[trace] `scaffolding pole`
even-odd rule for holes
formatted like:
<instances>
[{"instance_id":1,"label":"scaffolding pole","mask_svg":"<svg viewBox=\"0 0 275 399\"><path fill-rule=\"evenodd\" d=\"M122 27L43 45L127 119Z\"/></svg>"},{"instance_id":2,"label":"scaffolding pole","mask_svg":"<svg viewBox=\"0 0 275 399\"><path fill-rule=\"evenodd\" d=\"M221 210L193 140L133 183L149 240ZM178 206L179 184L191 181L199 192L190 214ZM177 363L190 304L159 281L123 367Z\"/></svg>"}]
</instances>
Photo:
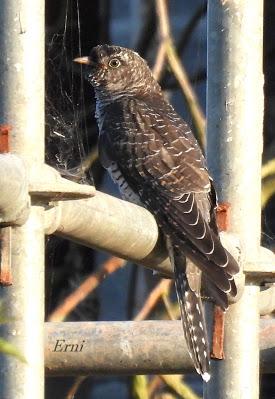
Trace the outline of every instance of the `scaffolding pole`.
<instances>
[{"instance_id":1,"label":"scaffolding pole","mask_svg":"<svg viewBox=\"0 0 275 399\"><path fill-rule=\"evenodd\" d=\"M16 346L26 360L26 364L14 357L1 355L0 382L0 397L4 399L42 399L44 395L44 355L43 350L44 334L44 241L43 206L32 204L28 221L22 226L12 228L11 237L11 265L13 276L13 286L0 288L1 300L4 305L6 317L10 318L10 322L1 327L0 336ZM44 163L44 0L3 0L1 4L0 23L0 48L1 52L0 73L0 123L11 125L10 146L9 151L17 154L33 167Z\"/></svg>"},{"instance_id":2,"label":"scaffolding pole","mask_svg":"<svg viewBox=\"0 0 275 399\"><path fill-rule=\"evenodd\" d=\"M132 321L110 322L77 322L55 323L51 322L45 324L45 368L47 376L76 375L124 375L147 374L178 374L194 372L194 365L189 355L186 343L182 333L182 326L181 321L165 321L144 321L136 322ZM275 373L275 326L273 320L261 320L260 331L260 349L261 373Z\"/></svg>"},{"instance_id":3,"label":"scaffolding pole","mask_svg":"<svg viewBox=\"0 0 275 399\"><path fill-rule=\"evenodd\" d=\"M224 1L212 0L208 3L208 67L207 108L207 144L208 166L216 184L219 201L231 203L231 231L240 238L242 253L242 263L245 267L260 262L259 255L261 224L261 204L260 200L261 182L262 131L263 111L263 75L262 71L263 37L263 0L236 0ZM225 336L225 360L221 362L212 362L211 369L212 379L204 387L204 397L208 399L223 398L223 399L244 398L255 399L259 397L259 322L258 299L259 287L247 278L243 296L237 304L232 305L226 315Z\"/></svg>"}]
</instances>

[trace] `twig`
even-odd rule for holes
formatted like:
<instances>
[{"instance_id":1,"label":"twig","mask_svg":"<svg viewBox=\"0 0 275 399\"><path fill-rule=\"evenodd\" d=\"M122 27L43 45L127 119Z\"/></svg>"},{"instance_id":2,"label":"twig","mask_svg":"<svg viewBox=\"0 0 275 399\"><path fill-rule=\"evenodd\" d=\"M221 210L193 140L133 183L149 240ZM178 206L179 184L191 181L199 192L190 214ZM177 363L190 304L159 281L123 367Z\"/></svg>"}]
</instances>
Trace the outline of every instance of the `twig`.
<instances>
[{"instance_id":1,"label":"twig","mask_svg":"<svg viewBox=\"0 0 275 399\"><path fill-rule=\"evenodd\" d=\"M271 159L262 166L261 176L262 178L263 179L270 176L275 175L275 159Z\"/></svg>"},{"instance_id":2,"label":"twig","mask_svg":"<svg viewBox=\"0 0 275 399\"><path fill-rule=\"evenodd\" d=\"M48 321L55 322L63 321L73 309L91 293L104 279L108 275L114 272L120 268L125 265L125 260L115 257L110 257L106 262L100 269L100 270L94 273L87 277L83 283L72 293L66 297L64 301L54 310L48 318Z\"/></svg>"},{"instance_id":3,"label":"twig","mask_svg":"<svg viewBox=\"0 0 275 399\"><path fill-rule=\"evenodd\" d=\"M273 195L275 195L275 177L264 180L262 183L262 184L261 205L263 210L265 208L268 202Z\"/></svg>"},{"instance_id":4,"label":"twig","mask_svg":"<svg viewBox=\"0 0 275 399\"><path fill-rule=\"evenodd\" d=\"M168 297L167 292L166 292L162 294L162 299L166 310L170 319L172 320L176 320L176 318L173 311L171 302L170 301Z\"/></svg>"},{"instance_id":5,"label":"twig","mask_svg":"<svg viewBox=\"0 0 275 399\"><path fill-rule=\"evenodd\" d=\"M149 397L151 398L154 393L163 385L163 381L161 379L158 375L155 375L151 380L148 385L148 389Z\"/></svg>"},{"instance_id":6,"label":"twig","mask_svg":"<svg viewBox=\"0 0 275 399\"><path fill-rule=\"evenodd\" d=\"M181 88L193 121L194 127L196 131L198 139L203 147L205 146L205 119L197 98L188 79L187 74L177 54L173 44L170 27L167 8L165 0L156 0L156 7L159 24L160 36L165 46L166 50L167 59L172 71L176 78Z\"/></svg>"},{"instance_id":7,"label":"twig","mask_svg":"<svg viewBox=\"0 0 275 399\"><path fill-rule=\"evenodd\" d=\"M155 396L154 399L178 399L178 394L176 397L176 395L169 392L170 393L166 392L163 392L165 393L161 393Z\"/></svg>"},{"instance_id":8,"label":"twig","mask_svg":"<svg viewBox=\"0 0 275 399\"><path fill-rule=\"evenodd\" d=\"M70 388L66 395L66 398L64 399L74 399L77 392L80 386L87 377L88 376L80 376L75 379L73 384Z\"/></svg>"},{"instance_id":9,"label":"twig","mask_svg":"<svg viewBox=\"0 0 275 399\"><path fill-rule=\"evenodd\" d=\"M162 279L159 283L150 293L142 308L139 312L134 319L136 321L140 321L145 319L156 305L161 298L163 294L167 292L171 286L172 280Z\"/></svg>"},{"instance_id":10,"label":"twig","mask_svg":"<svg viewBox=\"0 0 275 399\"><path fill-rule=\"evenodd\" d=\"M188 387L185 383L182 382L181 377L182 376L172 375L160 375L160 377L174 392L178 394L180 398L189 399L200 399L198 395L196 395L192 389Z\"/></svg>"},{"instance_id":11,"label":"twig","mask_svg":"<svg viewBox=\"0 0 275 399\"><path fill-rule=\"evenodd\" d=\"M180 55L185 49L194 30L201 19L205 14L207 10L207 1L205 4L199 5L199 6L195 12L186 25L183 29L179 36L179 38L176 44L176 49L178 54ZM165 87L170 86L167 81L169 76L168 71L163 71L162 75L160 78L160 83L162 87ZM192 80L190 77L190 81L192 82Z\"/></svg>"},{"instance_id":12,"label":"twig","mask_svg":"<svg viewBox=\"0 0 275 399\"><path fill-rule=\"evenodd\" d=\"M148 382L148 376L144 375L135 375L132 379L132 392L134 399L149 399Z\"/></svg>"},{"instance_id":13,"label":"twig","mask_svg":"<svg viewBox=\"0 0 275 399\"><path fill-rule=\"evenodd\" d=\"M89 170L94 163L98 158L98 149L99 148L96 147L92 148L88 155L85 158L82 162L81 165L82 170L86 172L88 170Z\"/></svg>"},{"instance_id":14,"label":"twig","mask_svg":"<svg viewBox=\"0 0 275 399\"><path fill-rule=\"evenodd\" d=\"M189 77L190 84L191 83L195 83L197 84L201 82L206 80L206 69L204 68L202 68ZM180 89L178 84L174 77L173 79L168 80L167 82L166 79L161 80L160 84L163 90L171 90Z\"/></svg>"},{"instance_id":15,"label":"twig","mask_svg":"<svg viewBox=\"0 0 275 399\"><path fill-rule=\"evenodd\" d=\"M166 56L166 47L164 42L162 41L159 46L158 49L156 58L155 63L152 70L154 76L156 80L159 80L163 72L164 66L165 66Z\"/></svg>"},{"instance_id":16,"label":"twig","mask_svg":"<svg viewBox=\"0 0 275 399\"><path fill-rule=\"evenodd\" d=\"M79 165L70 169L57 169L61 175L73 181L78 182L82 181L86 176L86 174L88 171L93 165L98 158L98 148L94 147Z\"/></svg>"},{"instance_id":17,"label":"twig","mask_svg":"<svg viewBox=\"0 0 275 399\"><path fill-rule=\"evenodd\" d=\"M157 55L154 67L153 66L153 71L154 77L158 80L159 80L162 74L166 59L167 54L166 49L166 41L169 40L169 33L170 35L169 26L166 20L164 19L159 19L160 42L158 48ZM158 6L163 7L163 3Z\"/></svg>"}]
</instances>

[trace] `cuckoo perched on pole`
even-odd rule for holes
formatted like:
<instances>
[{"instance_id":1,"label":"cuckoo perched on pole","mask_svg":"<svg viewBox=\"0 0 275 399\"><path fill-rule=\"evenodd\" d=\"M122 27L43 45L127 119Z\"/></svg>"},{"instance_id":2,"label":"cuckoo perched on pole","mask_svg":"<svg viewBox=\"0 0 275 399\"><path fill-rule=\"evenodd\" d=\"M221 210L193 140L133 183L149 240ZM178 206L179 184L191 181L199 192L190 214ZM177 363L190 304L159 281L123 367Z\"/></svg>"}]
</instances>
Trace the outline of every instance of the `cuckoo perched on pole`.
<instances>
[{"instance_id":1,"label":"cuckoo perched on pole","mask_svg":"<svg viewBox=\"0 0 275 399\"><path fill-rule=\"evenodd\" d=\"M77 58L73 61L87 65L86 79L94 87L96 99L96 115L99 131L99 153L101 162L118 185L124 198L147 208L155 217L160 230L165 238L170 259L174 269L176 290L180 306L184 332L188 347L196 369L205 381L209 381L209 348L200 291L202 272L207 290L218 305L225 310L228 306L228 294L236 296L236 287L233 276L239 271L238 264L229 252L221 245L216 222L216 196L212 180L208 173L202 152L188 125L175 111L166 99L146 62L135 51L117 46L100 45L93 48L89 56ZM186 256L192 261L186 263Z\"/></svg>"}]
</instances>

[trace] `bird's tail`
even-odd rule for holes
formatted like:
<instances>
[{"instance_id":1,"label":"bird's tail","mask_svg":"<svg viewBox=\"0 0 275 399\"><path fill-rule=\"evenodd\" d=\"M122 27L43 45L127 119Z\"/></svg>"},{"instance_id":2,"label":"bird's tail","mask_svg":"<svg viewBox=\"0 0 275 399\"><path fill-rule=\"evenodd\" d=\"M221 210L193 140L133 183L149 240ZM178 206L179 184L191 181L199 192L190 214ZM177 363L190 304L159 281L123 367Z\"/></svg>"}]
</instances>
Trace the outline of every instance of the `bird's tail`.
<instances>
[{"instance_id":1,"label":"bird's tail","mask_svg":"<svg viewBox=\"0 0 275 399\"><path fill-rule=\"evenodd\" d=\"M186 276L186 258L174 247L169 245L169 255L174 268L176 290L180 307L182 323L185 337L190 355L194 363L196 370L206 382L210 379L209 369L210 365L210 358L208 340L203 308L200 296L196 292L191 289Z\"/></svg>"}]
</instances>

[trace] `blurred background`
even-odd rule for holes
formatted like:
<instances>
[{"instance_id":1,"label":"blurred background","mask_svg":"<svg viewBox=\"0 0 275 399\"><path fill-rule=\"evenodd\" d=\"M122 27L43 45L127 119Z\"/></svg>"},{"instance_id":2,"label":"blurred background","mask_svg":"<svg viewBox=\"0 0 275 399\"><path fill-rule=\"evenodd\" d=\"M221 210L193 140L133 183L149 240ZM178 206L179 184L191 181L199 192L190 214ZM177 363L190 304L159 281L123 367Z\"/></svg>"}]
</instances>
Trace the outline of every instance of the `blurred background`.
<instances>
[{"instance_id":1,"label":"blurred background","mask_svg":"<svg viewBox=\"0 0 275 399\"><path fill-rule=\"evenodd\" d=\"M61 171L65 176L81 183L95 184L97 189L119 197L117 189L100 165L97 154L97 130L94 116L95 104L92 88L86 84L80 67L71 61L79 55L88 55L92 47L98 44L109 43L133 48L148 61L160 83L176 109L193 128L199 140L203 143L201 132L191 115L184 94L184 89L165 60L161 58L158 19L154 0L142 0L46 0L46 128L47 162ZM164 281L147 270L57 237L47 237L46 316L48 320L86 321L91 320L125 320L151 318L179 318L173 286L168 280ZM56 399L73 397L82 399L179 398L185 397L175 387L175 383L190 386L190 394L202 396L202 383L197 375L182 377L175 376L173 381L162 376L128 377L48 378L46 384L46 398ZM206 22L207 0L169 0L169 21L172 38L183 69L187 74L202 117L205 113L206 87ZM265 104L263 165L275 158L275 42L274 38L275 4L273 0L265 0L264 43ZM275 169L266 171L263 177L263 232L262 237L263 245L274 248L275 226ZM261 398L275 398L275 383L272 376L264 375L261 382ZM147 296L154 290L154 306L144 313ZM62 304L69 294L72 299L71 309L65 311ZM80 301L76 289L81 286L86 298ZM248 141L250 132L244 132Z\"/></svg>"}]
</instances>

